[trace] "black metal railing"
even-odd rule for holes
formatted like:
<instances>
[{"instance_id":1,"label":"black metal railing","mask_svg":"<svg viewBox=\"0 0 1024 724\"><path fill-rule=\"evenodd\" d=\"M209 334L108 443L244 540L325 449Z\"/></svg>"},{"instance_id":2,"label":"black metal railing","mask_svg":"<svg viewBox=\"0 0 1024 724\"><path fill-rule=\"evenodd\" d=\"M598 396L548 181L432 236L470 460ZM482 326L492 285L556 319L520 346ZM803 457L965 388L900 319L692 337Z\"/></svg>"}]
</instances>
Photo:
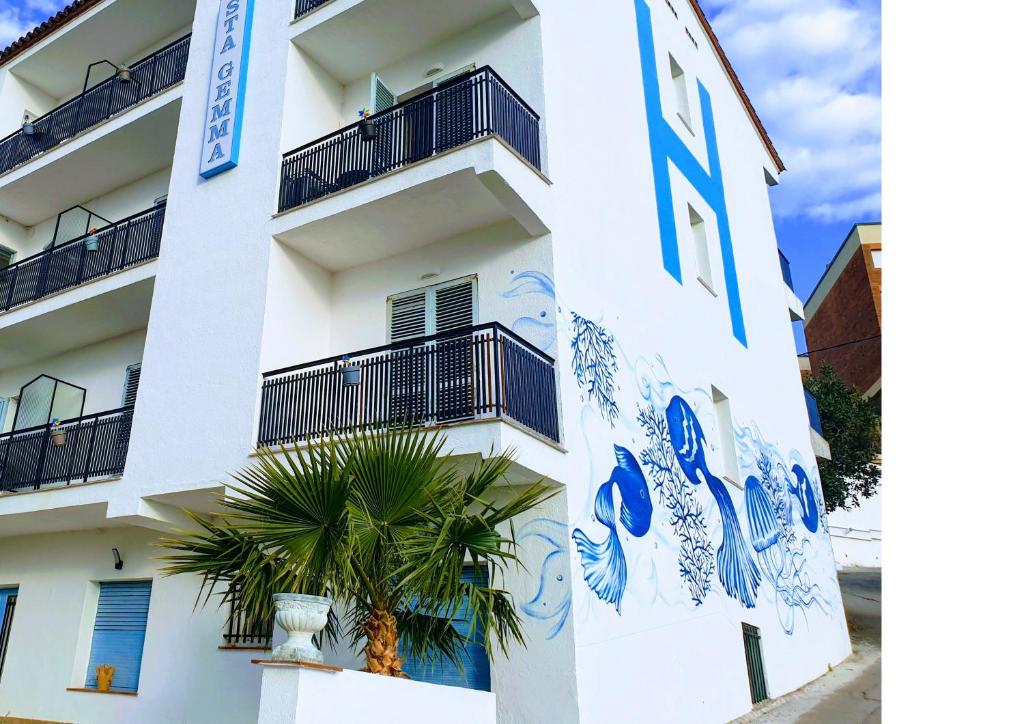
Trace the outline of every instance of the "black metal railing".
<instances>
[{"instance_id":1,"label":"black metal railing","mask_svg":"<svg viewBox=\"0 0 1024 724\"><path fill-rule=\"evenodd\" d=\"M436 425L476 419L509 418L554 441L559 440L554 359L498 323L488 323L264 373L258 442L262 446L294 442L340 433L381 429L408 424L417 426ZM358 373L358 381L344 380Z\"/></svg>"},{"instance_id":2,"label":"black metal railing","mask_svg":"<svg viewBox=\"0 0 1024 724\"><path fill-rule=\"evenodd\" d=\"M488 135L498 135L535 168L540 169L539 116L488 66L450 81L371 117L375 138L366 140L358 122L286 154L283 161L279 203L279 211L293 208Z\"/></svg>"},{"instance_id":3,"label":"black metal railing","mask_svg":"<svg viewBox=\"0 0 1024 724\"><path fill-rule=\"evenodd\" d=\"M234 596L230 598L228 619L223 636L225 647L244 648L256 648L265 649L270 648L273 636L274 626L274 619L264 622L251 621L246 615L239 599Z\"/></svg>"},{"instance_id":4,"label":"black metal railing","mask_svg":"<svg viewBox=\"0 0 1024 724\"><path fill-rule=\"evenodd\" d=\"M70 288L157 257L159 253L166 206L162 204L27 258L0 270L0 313L18 306Z\"/></svg>"},{"instance_id":5,"label":"black metal railing","mask_svg":"<svg viewBox=\"0 0 1024 724\"><path fill-rule=\"evenodd\" d=\"M16 492L56 484L67 484L123 473L132 424L133 407L124 407L114 410L85 416L61 422L59 425L47 424L0 435L0 490Z\"/></svg>"},{"instance_id":6,"label":"black metal railing","mask_svg":"<svg viewBox=\"0 0 1024 724\"><path fill-rule=\"evenodd\" d=\"M792 276L791 266L787 257L779 250L778 252L783 278L785 282L790 289L795 291Z\"/></svg>"},{"instance_id":7,"label":"black metal railing","mask_svg":"<svg viewBox=\"0 0 1024 724\"><path fill-rule=\"evenodd\" d=\"M187 63L191 36L185 36L130 66L129 79L123 80L114 75L31 122L34 132L30 135L20 130L0 140L0 175L50 149L183 80Z\"/></svg>"},{"instance_id":8,"label":"black metal railing","mask_svg":"<svg viewBox=\"0 0 1024 724\"><path fill-rule=\"evenodd\" d=\"M823 435L823 432L818 405L815 396L808 390L804 388L805 401L809 417L809 421L810 427L816 431L819 435Z\"/></svg>"},{"instance_id":9,"label":"black metal railing","mask_svg":"<svg viewBox=\"0 0 1024 724\"><path fill-rule=\"evenodd\" d=\"M296 19L329 2L329 0L296 0L295 7L295 17Z\"/></svg>"}]
</instances>

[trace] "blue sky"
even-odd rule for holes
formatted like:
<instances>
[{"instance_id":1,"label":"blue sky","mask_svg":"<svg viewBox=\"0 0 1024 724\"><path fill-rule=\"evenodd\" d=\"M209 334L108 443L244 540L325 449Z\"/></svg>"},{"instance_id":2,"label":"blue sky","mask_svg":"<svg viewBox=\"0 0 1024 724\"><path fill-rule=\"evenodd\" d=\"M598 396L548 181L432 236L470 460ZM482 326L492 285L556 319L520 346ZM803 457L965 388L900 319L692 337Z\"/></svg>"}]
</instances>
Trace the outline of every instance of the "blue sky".
<instances>
[{"instance_id":1,"label":"blue sky","mask_svg":"<svg viewBox=\"0 0 1024 724\"><path fill-rule=\"evenodd\" d=\"M720 40L787 167L780 184L771 191L779 245L791 261L797 294L805 300L853 223L880 220L881 136L880 27L880 0L701 0ZM0 48L64 6L66 0L0 0Z\"/></svg>"}]
</instances>

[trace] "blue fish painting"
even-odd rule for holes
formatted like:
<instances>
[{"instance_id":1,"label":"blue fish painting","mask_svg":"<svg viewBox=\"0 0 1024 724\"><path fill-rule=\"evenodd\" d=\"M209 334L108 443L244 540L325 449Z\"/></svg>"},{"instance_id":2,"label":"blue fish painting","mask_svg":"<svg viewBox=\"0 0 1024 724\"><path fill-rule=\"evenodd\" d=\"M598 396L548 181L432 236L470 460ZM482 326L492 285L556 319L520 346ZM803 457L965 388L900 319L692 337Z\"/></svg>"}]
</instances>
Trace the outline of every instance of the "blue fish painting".
<instances>
[{"instance_id":1,"label":"blue fish painting","mask_svg":"<svg viewBox=\"0 0 1024 724\"><path fill-rule=\"evenodd\" d=\"M531 599L522 605L523 612L532 619L551 623L545 638L549 641L559 635L567 620L572 606L571 584L568 578L568 537L566 524L548 518L539 518L530 521L519 530L517 538L521 544L532 539L539 539L549 552L545 556L541 567L537 591Z\"/></svg>"},{"instance_id":2,"label":"blue fish painting","mask_svg":"<svg viewBox=\"0 0 1024 724\"><path fill-rule=\"evenodd\" d=\"M748 608L753 608L756 603L757 590L760 582L760 572L745 541L732 500L722 480L711 474L707 465L704 447L706 440L699 421L690 406L679 396L674 396L665 411L669 432L676 458L687 479L694 485L699 485L701 481L697 474L699 470L718 506L723 526L723 541L717 552L718 575L728 595L735 598Z\"/></svg>"},{"instance_id":3,"label":"blue fish painting","mask_svg":"<svg viewBox=\"0 0 1024 724\"><path fill-rule=\"evenodd\" d=\"M793 464L792 471L797 480L796 485L790 484L788 487L790 492L797 497L801 507L801 519L809 532L814 533L818 531L819 515L814 487L805 470L798 464Z\"/></svg>"},{"instance_id":4,"label":"blue fish painting","mask_svg":"<svg viewBox=\"0 0 1024 724\"><path fill-rule=\"evenodd\" d=\"M594 542L578 527L572 535L581 556L585 582L600 599L615 606L616 612L621 614L621 601L627 581L627 564L617 530L614 506L613 489L617 487L622 502L618 518L625 530L636 537L643 537L650 529L653 507L646 480L639 464L631 452L617 444L614 448L617 464L606 483L601 485L595 497L595 518L608 529L608 537L602 542Z\"/></svg>"}]
</instances>

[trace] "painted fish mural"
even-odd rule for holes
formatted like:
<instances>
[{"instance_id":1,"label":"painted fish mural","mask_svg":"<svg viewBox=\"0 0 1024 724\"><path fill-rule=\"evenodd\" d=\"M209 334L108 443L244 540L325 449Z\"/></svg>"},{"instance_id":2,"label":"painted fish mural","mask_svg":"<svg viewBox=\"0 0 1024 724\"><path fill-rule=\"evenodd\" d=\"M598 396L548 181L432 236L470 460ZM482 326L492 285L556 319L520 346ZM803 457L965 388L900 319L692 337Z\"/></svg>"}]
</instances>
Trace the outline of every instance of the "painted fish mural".
<instances>
[{"instance_id":1,"label":"painted fish mural","mask_svg":"<svg viewBox=\"0 0 1024 724\"><path fill-rule=\"evenodd\" d=\"M572 605L571 584L567 575L569 568L567 543L568 537L566 524L548 518L539 518L530 521L520 529L517 538L523 544L535 538L543 544L548 551L541 565L537 591L531 599L523 604L521 608L526 615L536 620L551 624L545 638L551 640L561 632L568 618Z\"/></svg>"},{"instance_id":2,"label":"painted fish mural","mask_svg":"<svg viewBox=\"0 0 1024 724\"><path fill-rule=\"evenodd\" d=\"M819 515L814 486L805 470L798 464L794 464L791 471L796 479L796 484L789 484L789 490L799 501L801 509L801 519L809 532L816 533L818 529Z\"/></svg>"},{"instance_id":3,"label":"painted fish mural","mask_svg":"<svg viewBox=\"0 0 1024 724\"><path fill-rule=\"evenodd\" d=\"M701 481L696 472L701 473L718 506L723 526L723 540L717 551L718 576L728 595L736 599L749 609L755 606L760 577L760 573L745 541L733 503L724 482L709 471L705 457L706 440L699 421L690 406L679 396L674 396L669 404L666 413L672 445L681 469L692 485L699 485Z\"/></svg>"},{"instance_id":4,"label":"painted fish mural","mask_svg":"<svg viewBox=\"0 0 1024 724\"><path fill-rule=\"evenodd\" d=\"M645 477L639 464L629 449L616 445L614 447L617 464L607 481L601 485L595 498L594 512L597 521L608 528L608 537L602 542L592 541L579 527L573 531L572 537L581 556L585 582L600 599L615 606L616 612L621 614L621 602L627 579L627 565L617 529L613 495L613 489L617 486L622 505L617 519L626 531L638 538L644 536L650 528L653 506Z\"/></svg>"}]
</instances>

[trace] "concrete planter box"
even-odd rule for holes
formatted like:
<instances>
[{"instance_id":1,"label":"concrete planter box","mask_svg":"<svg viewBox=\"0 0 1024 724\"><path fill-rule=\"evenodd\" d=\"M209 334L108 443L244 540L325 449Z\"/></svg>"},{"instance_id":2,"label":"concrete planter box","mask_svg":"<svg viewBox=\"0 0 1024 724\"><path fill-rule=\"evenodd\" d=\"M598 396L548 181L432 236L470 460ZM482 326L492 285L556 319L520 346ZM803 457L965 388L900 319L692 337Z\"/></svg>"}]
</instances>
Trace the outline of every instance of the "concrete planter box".
<instances>
[{"instance_id":1,"label":"concrete planter box","mask_svg":"<svg viewBox=\"0 0 1024 724\"><path fill-rule=\"evenodd\" d=\"M496 701L493 693L432 684L316 665L270 661L260 663L264 666L258 724L321 724L325 722L343 722L347 724L379 724L383 722L415 722L419 724L496 724Z\"/></svg>"}]
</instances>

